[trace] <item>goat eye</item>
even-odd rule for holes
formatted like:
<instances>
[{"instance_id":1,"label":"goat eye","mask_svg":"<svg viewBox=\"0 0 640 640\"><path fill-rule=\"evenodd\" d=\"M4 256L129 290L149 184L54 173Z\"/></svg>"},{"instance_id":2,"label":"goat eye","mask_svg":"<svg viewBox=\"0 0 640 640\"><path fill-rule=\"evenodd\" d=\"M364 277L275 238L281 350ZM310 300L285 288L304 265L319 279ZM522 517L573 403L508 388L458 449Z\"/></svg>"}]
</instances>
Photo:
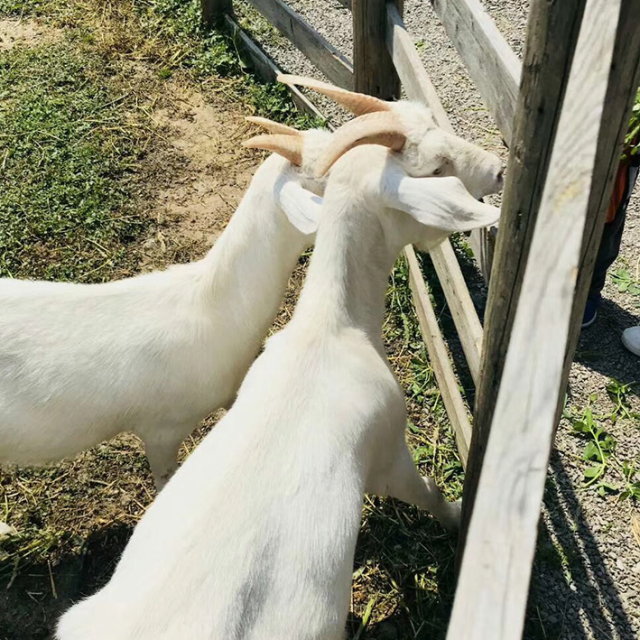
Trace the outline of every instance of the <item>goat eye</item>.
<instances>
[{"instance_id":1,"label":"goat eye","mask_svg":"<svg viewBox=\"0 0 640 640\"><path fill-rule=\"evenodd\" d=\"M444 168L440 167L436 169L435 169L433 173L433 175L438 176L436 175L441 175L443 171L443 169Z\"/></svg>"}]
</instances>

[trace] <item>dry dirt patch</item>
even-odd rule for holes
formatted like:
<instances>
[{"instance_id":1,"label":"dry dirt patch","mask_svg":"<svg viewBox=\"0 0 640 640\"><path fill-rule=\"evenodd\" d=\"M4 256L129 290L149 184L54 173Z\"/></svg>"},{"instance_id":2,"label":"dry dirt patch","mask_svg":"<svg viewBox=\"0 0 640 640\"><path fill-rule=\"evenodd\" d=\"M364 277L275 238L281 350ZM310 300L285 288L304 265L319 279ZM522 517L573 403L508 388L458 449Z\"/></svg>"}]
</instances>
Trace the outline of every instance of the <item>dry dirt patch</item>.
<instances>
[{"instance_id":1,"label":"dry dirt patch","mask_svg":"<svg viewBox=\"0 0 640 640\"><path fill-rule=\"evenodd\" d=\"M228 105L218 106L206 102L203 95L178 81L167 85L167 93L160 106L151 112L152 120L165 131L167 146L153 156L152 163L163 176L159 178L151 203L151 214L159 226L144 245L144 269L196 257L213 245L237 207L252 177L260 157L240 146L240 142L250 136L250 127L244 119L244 113L232 111Z\"/></svg>"},{"instance_id":2,"label":"dry dirt patch","mask_svg":"<svg viewBox=\"0 0 640 640\"><path fill-rule=\"evenodd\" d=\"M0 19L0 51L7 51L19 46L33 47L37 45L55 42L62 37L61 31L32 19Z\"/></svg>"}]
</instances>

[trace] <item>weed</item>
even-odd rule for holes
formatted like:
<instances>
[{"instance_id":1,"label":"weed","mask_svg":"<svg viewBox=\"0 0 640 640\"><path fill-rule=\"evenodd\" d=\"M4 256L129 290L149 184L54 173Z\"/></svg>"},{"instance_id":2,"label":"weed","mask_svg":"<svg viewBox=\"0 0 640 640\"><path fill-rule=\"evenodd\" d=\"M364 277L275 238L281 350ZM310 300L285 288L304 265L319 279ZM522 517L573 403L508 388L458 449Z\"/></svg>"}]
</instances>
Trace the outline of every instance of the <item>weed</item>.
<instances>
[{"instance_id":1,"label":"weed","mask_svg":"<svg viewBox=\"0 0 640 640\"><path fill-rule=\"evenodd\" d=\"M573 432L585 436L588 440L583 452L583 460L595 463L584 469L585 489L594 485L602 497L608 491L615 491L619 489L603 480L608 467L610 458L615 449L615 439L604 431L602 427L598 425L593 415L591 407L586 407L580 419L573 421L572 427Z\"/></svg>"},{"instance_id":2,"label":"weed","mask_svg":"<svg viewBox=\"0 0 640 640\"><path fill-rule=\"evenodd\" d=\"M631 406L628 397L629 392L636 383L633 382L624 384L613 378L607 384L606 389L609 396L615 406L610 416L611 421L614 423L621 418L637 419L640 418L640 414L631 411Z\"/></svg>"},{"instance_id":3,"label":"weed","mask_svg":"<svg viewBox=\"0 0 640 640\"><path fill-rule=\"evenodd\" d=\"M636 475L638 471L634 464L627 461L622 463L622 471L624 482L624 487L620 495L620 499L623 500L631 498L635 500L640 499L640 480L636 480Z\"/></svg>"},{"instance_id":4,"label":"weed","mask_svg":"<svg viewBox=\"0 0 640 640\"><path fill-rule=\"evenodd\" d=\"M622 266L610 271L610 277L620 293L627 293L634 296L640 296L640 282L638 278L638 274L636 272L635 278L626 266Z\"/></svg>"}]
</instances>

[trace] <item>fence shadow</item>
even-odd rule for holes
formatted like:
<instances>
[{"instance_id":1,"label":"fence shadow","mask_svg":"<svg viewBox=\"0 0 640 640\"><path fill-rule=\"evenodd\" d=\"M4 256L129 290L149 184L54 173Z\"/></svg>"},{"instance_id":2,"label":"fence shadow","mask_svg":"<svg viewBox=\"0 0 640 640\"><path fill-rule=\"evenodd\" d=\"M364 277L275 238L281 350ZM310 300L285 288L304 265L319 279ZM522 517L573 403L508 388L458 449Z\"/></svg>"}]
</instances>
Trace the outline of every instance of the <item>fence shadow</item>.
<instances>
[{"instance_id":1,"label":"fence shadow","mask_svg":"<svg viewBox=\"0 0 640 640\"><path fill-rule=\"evenodd\" d=\"M554 452L550 463L551 477L546 481L545 504L549 519L541 522L528 609L525 640L630 640L636 637L633 627L625 611L616 585L608 570L594 534L582 512L578 498L558 453Z\"/></svg>"},{"instance_id":2,"label":"fence shadow","mask_svg":"<svg viewBox=\"0 0 640 640\"><path fill-rule=\"evenodd\" d=\"M592 326L582 331L576 354L575 360L590 369L610 378L614 378L624 384L637 383L629 390L636 395L640 395L640 369L638 357L628 351L621 343L621 334L627 328L640 325L640 312L636 314L630 313L609 299L603 299L596 323Z\"/></svg>"},{"instance_id":3,"label":"fence shadow","mask_svg":"<svg viewBox=\"0 0 640 640\"><path fill-rule=\"evenodd\" d=\"M93 593L108 581L133 530L132 526L116 525L98 531L88 538L79 554L62 557L56 566L36 564L23 567L12 580L11 571L0 580L0 640L51 640L59 617L76 601Z\"/></svg>"},{"instance_id":4,"label":"fence shadow","mask_svg":"<svg viewBox=\"0 0 640 640\"><path fill-rule=\"evenodd\" d=\"M378 506L368 514L361 529L356 550L355 566L356 576L361 571L367 572L366 598L373 597L372 618L378 622L368 624L358 635L362 620L362 611L372 602L358 602L361 581L356 577L353 582L353 598L359 615L350 616L347 627L347 638L363 640L404 640L411 638L430 640L444 640L455 589L455 546L458 538L447 533L433 517L399 501L374 499Z\"/></svg>"}]
</instances>

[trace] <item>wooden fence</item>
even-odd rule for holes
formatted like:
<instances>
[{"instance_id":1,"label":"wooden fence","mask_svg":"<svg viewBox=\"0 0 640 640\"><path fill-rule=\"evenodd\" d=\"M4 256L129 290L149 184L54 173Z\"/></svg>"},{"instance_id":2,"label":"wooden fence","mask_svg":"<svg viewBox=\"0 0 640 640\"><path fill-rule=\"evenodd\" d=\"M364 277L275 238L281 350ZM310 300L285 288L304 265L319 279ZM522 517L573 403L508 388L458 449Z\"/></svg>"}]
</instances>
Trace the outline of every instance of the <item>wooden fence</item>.
<instances>
[{"instance_id":1,"label":"wooden fence","mask_svg":"<svg viewBox=\"0 0 640 640\"><path fill-rule=\"evenodd\" d=\"M448 240L430 254L446 299L476 388L476 404L472 428L414 250L406 247L412 294L420 326L466 471L462 532L459 548L459 581L448 636L451 640L515 640L521 637L547 465L580 329L581 319L635 89L640 82L640 23L637 19L637 0L531 0L524 63L520 62L478 0L430 0L511 151L496 247L489 232L474 235L472 247L487 280L492 271L484 330L478 318L454 252ZM404 24L402 0L338 0L352 11L354 41L353 62L345 57L282 0L248 0L320 69L335 85L389 99L398 98L401 85L409 98L429 105L440 128L454 131ZM280 69L238 26L232 16L232 0L201 0L205 22L223 21L235 33L260 74L272 81ZM319 113L303 94L293 89L293 99L300 108Z\"/></svg>"}]
</instances>

